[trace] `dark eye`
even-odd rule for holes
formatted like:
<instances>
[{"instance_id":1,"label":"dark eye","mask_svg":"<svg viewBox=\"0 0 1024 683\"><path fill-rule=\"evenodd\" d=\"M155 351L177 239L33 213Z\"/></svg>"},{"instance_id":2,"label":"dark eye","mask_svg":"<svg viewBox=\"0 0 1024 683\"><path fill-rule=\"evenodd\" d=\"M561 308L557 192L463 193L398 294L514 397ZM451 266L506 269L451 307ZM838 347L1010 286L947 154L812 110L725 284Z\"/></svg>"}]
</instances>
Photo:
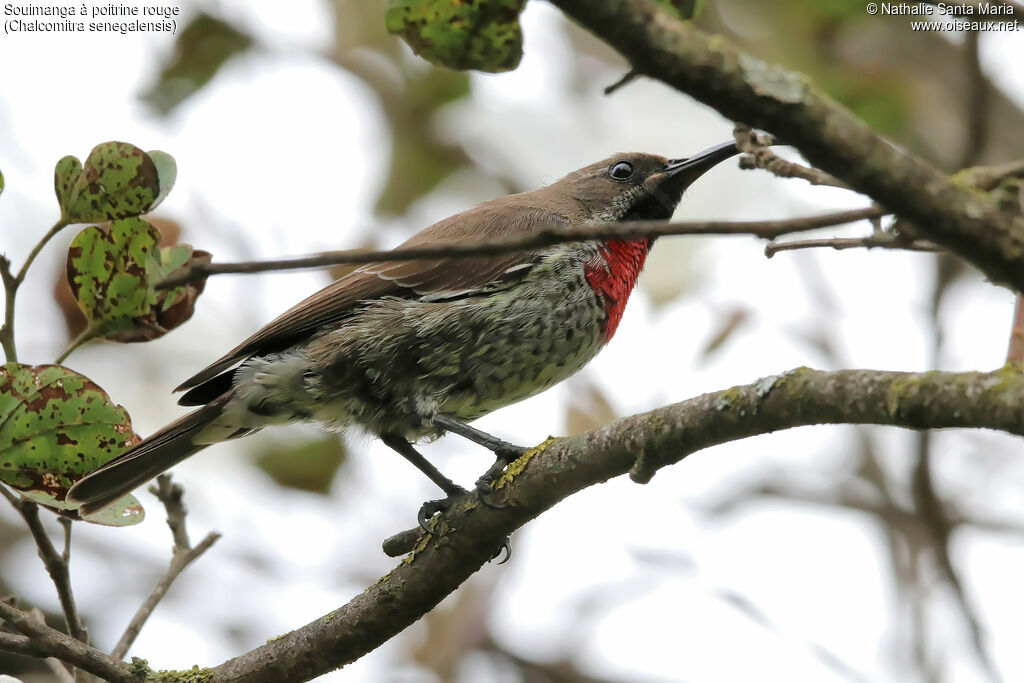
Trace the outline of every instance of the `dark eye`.
<instances>
[{"instance_id":1,"label":"dark eye","mask_svg":"<svg viewBox=\"0 0 1024 683\"><path fill-rule=\"evenodd\" d=\"M612 166L609 172L610 177L616 180L622 181L627 180L634 174L634 167L629 162L623 161L619 161Z\"/></svg>"}]
</instances>

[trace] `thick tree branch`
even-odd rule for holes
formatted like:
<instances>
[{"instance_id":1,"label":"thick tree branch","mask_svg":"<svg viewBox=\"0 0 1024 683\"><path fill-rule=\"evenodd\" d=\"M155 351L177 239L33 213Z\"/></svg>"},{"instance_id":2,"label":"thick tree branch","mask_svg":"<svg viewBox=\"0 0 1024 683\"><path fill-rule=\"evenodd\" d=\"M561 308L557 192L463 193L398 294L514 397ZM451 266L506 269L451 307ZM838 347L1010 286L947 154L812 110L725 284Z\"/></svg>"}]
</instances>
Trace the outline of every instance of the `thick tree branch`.
<instances>
[{"instance_id":1,"label":"thick tree branch","mask_svg":"<svg viewBox=\"0 0 1024 683\"><path fill-rule=\"evenodd\" d=\"M907 373L861 370L825 372L802 368L750 384L698 397L643 414L621 419L585 434L544 442L511 466L497 483L496 501L508 505L502 509L486 508L468 495L438 521L435 533L420 539L417 549L390 573L340 609L213 669L212 681L303 681L360 658L417 620L490 559L504 537L572 493L627 472L638 482L647 482L659 468L678 462L692 453L717 444L797 426L839 423L892 425L918 429L958 427L988 428L1024 435L1024 376L1016 365L991 373Z\"/></svg>"},{"instance_id":2,"label":"thick tree branch","mask_svg":"<svg viewBox=\"0 0 1024 683\"><path fill-rule=\"evenodd\" d=\"M68 633L84 643L88 643L88 633L79 617L71 585L68 565L69 559L68 553L63 555L56 550L40 519L38 505L11 492L6 487L0 486L0 491L23 518L36 544L38 554L53 582L65 617ZM65 551L68 552L68 540L70 536L70 527L65 525Z\"/></svg>"},{"instance_id":3,"label":"thick tree branch","mask_svg":"<svg viewBox=\"0 0 1024 683\"><path fill-rule=\"evenodd\" d=\"M69 663L112 683L138 683L143 677L129 665L119 661L100 651L78 640L51 628L28 614L0 600L0 618L27 637L31 645L30 652L21 639L6 634L0 640L0 649L18 649L20 653L43 657L55 657L65 662Z\"/></svg>"},{"instance_id":4,"label":"thick tree branch","mask_svg":"<svg viewBox=\"0 0 1024 683\"><path fill-rule=\"evenodd\" d=\"M450 243L392 250L367 251L363 249L325 252L311 256L261 261L230 263L200 263L180 269L156 286L160 290L203 279L210 275L232 273L252 273L353 264L440 257L463 257L500 254L587 240L604 239L636 239L675 235L750 235L765 239L883 216L887 213L875 206L858 209L783 220L755 221L712 221L692 222L636 221L588 224L576 227L554 226L550 229L505 239Z\"/></svg>"},{"instance_id":5,"label":"thick tree branch","mask_svg":"<svg viewBox=\"0 0 1024 683\"><path fill-rule=\"evenodd\" d=\"M687 23L680 22L652 0L550 0L572 18L619 51L638 72L657 79L713 107L728 118L774 133L783 143L795 145L809 161L900 216L916 223L924 236L973 263L992 280L1024 291L1024 221L1000 212L986 196L956 183L933 167L889 144L843 107L814 88L804 76L764 62L738 50L720 36L708 36Z\"/></svg>"}]
</instances>

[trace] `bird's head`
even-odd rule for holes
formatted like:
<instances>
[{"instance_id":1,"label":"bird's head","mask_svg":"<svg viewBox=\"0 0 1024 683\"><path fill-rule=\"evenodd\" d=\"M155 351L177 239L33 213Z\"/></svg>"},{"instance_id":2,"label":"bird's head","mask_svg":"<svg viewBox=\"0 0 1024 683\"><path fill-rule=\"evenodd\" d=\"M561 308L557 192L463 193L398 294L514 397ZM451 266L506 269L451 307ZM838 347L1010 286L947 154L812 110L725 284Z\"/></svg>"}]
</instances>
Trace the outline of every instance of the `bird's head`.
<instances>
[{"instance_id":1,"label":"bird's head","mask_svg":"<svg viewBox=\"0 0 1024 683\"><path fill-rule=\"evenodd\" d=\"M633 220L663 220L671 217L685 190L704 173L722 161L740 153L734 142L718 145L688 158L670 159L658 155L642 153L628 153L618 154L573 172L549 187L567 194L578 202L582 210L584 220L602 222Z\"/></svg>"}]
</instances>

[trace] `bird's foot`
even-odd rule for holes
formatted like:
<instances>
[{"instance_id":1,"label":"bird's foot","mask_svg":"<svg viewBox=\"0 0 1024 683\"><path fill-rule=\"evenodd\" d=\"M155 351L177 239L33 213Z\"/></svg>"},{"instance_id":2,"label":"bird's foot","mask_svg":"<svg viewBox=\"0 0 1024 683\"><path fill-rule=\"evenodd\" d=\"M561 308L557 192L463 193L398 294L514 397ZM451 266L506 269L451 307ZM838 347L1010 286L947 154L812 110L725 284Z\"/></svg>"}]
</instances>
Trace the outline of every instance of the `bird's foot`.
<instances>
[{"instance_id":1,"label":"bird's foot","mask_svg":"<svg viewBox=\"0 0 1024 683\"><path fill-rule=\"evenodd\" d=\"M461 487L457 487L453 490L448 492L448 494L445 498L426 501L420 508L417 515L417 519L419 527L428 533L434 533L430 527L429 522L436 514L442 514L451 508L455 498L468 492Z\"/></svg>"},{"instance_id":2,"label":"bird's foot","mask_svg":"<svg viewBox=\"0 0 1024 683\"><path fill-rule=\"evenodd\" d=\"M495 509L504 509L506 505L495 502L492 497L494 493L494 484L501 476L509 464L513 462L526 453L528 449L504 442L502 447L496 451L496 458L491 467L475 482L475 490L478 498L485 506Z\"/></svg>"},{"instance_id":3,"label":"bird's foot","mask_svg":"<svg viewBox=\"0 0 1024 683\"><path fill-rule=\"evenodd\" d=\"M433 535L434 531L430 526L431 519L436 515L446 513L451 507L456 497L466 494L466 490L460 489L449 494L444 498L425 502L420 508L417 515L418 526L426 533ZM510 537L505 536L501 545L492 557L492 560L504 554L503 558L497 564L503 564L509 560L512 555ZM481 498L485 505L492 507L505 507L495 505ZM478 488L478 496L480 495Z\"/></svg>"}]
</instances>

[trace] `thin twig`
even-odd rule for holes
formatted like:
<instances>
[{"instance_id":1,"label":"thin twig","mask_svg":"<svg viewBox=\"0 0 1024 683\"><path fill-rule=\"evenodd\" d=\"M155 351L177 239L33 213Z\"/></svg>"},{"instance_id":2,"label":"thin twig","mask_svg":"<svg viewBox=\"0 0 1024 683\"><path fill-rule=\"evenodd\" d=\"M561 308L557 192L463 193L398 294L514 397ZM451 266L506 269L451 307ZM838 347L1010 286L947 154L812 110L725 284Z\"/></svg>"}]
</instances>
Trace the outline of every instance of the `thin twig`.
<instances>
[{"instance_id":1,"label":"thin twig","mask_svg":"<svg viewBox=\"0 0 1024 683\"><path fill-rule=\"evenodd\" d=\"M13 320L13 315L16 291L18 286L11 270L11 261L4 255L0 253L0 282L3 286L5 294L5 320L0 326L0 344L4 351L6 362L18 362L14 337Z\"/></svg>"},{"instance_id":2,"label":"thin twig","mask_svg":"<svg viewBox=\"0 0 1024 683\"><path fill-rule=\"evenodd\" d=\"M158 477L156 486L149 488L164 505L167 512L167 523L171 530L174 541L173 553L170 565L153 590L136 612L121 638L110 654L114 658L123 659L144 625L179 574L192 562L208 550L221 537L218 532L210 532L195 548L190 545L185 523L186 510L182 501L183 488L179 485L172 483L170 476L165 474Z\"/></svg>"},{"instance_id":3,"label":"thin twig","mask_svg":"<svg viewBox=\"0 0 1024 683\"><path fill-rule=\"evenodd\" d=\"M87 671L113 683L138 683L139 678L128 665L115 659L99 650L54 629L24 612L0 600L0 618L27 637L31 645L31 654L35 656L54 657ZM0 649L26 649L23 641L5 637L0 640Z\"/></svg>"},{"instance_id":4,"label":"thin twig","mask_svg":"<svg viewBox=\"0 0 1024 683\"><path fill-rule=\"evenodd\" d=\"M991 89L982 67L980 57L980 30L970 30L965 33L965 50L967 91L966 96L966 113L967 133L963 152L959 164L961 168L975 165L982 155L989 140L989 116L991 96Z\"/></svg>"},{"instance_id":5,"label":"thin twig","mask_svg":"<svg viewBox=\"0 0 1024 683\"><path fill-rule=\"evenodd\" d=\"M814 185L830 186L850 190L849 185L829 174L821 170L785 160L777 156L768 146L775 144L775 139L763 134L742 123L737 123L734 129L734 134L738 148L745 154L740 159L740 168L749 170L757 168L766 170L781 178L797 178L805 180Z\"/></svg>"},{"instance_id":6,"label":"thin twig","mask_svg":"<svg viewBox=\"0 0 1024 683\"><path fill-rule=\"evenodd\" d=\"M1007 364L1024 364L1024 296L1018 294L1016 299L1014 319L1012 325L1008 350L1007 355Z\"/></svg>"},{"instance_id":7,"label":"thin twig","mask_svg":"<svg viewBox=\"0 0 1024 683\"><path fill-rule=\"evenodd\" d=\"M55 586L65 619L69 635L88 644L88 632L79 618L71 585L67 561L56 549L42 524L37 504L14 495L3 488L5 498L9 500L25 521L36 544L38 553Z\"/></svg>"},{"instance_id":8,"label":"thin twig","mask_svg":"<svg viewBox=\"0 0 1024 683\"><path fill-rule=\"evenodd\" d=\"M771 242L765 246L765 254L769 259L778 252L812 248L830 248L836 250L843 250L857 248L878 248L924 252L938 252L942 250L932 243L922 240L909 241L901 236L885 232L862 237L844 238L830 238L807 240L797 240L779 243Z\"/></svg>"},{"instance_id":9,"label":"thin twig","mask_svg":"<svg viewBox=\"0 0 1024 683\"><path fill-rule=\"evenodd\" d=\"M864 208L784 220L754 221L712 221L690 222L640 221L593 223L573 227L557 226L508 239L448 243L377 251L355 250L323 252L312 256L236 263L200 263L180 269L158 284L157 289L165 289L200 280L212 275L231 273L244 274L331 266L341 264L361 264L386 261L400 261L442 257L463 257L500 254L581 241L613 239L632 240L674 235L750 235L765 239L878 217L886 214L883 209L874 206Z\"/></svg>"},{"instance_id":10,"label":"thin twig","mask_svg":"<svg viewBox=\"0 0 1024 683\"><path fill-rule=\"evenodd\" d=\"M15 340L15 302L17 290L23 282L29 268L46 244L58 233L70 223L62 218L56 222L32 249L16 276L12 274L10 260L5 256L0 256L0 281L3 285L5 292L5 317L4 322L0 329L0 344L3 348L7 362L17 362L17 356Z\"/></svg>"},{"instance_id":11,"label":"thin twig","mask_svg":"<svg viewBox=\"0 0 1024 683\"><path fill-rule=\"evenodd\" d=\"M55 360L55 364L62 364L70 354L82 346L96 337L95 331L91 327L87 327L73 340L68 345Z\"/></svg>"},{"instance_id":12,"label":"thin twig","mask_svg":"<svg viewBox=\"0 0 1024 683\"><path fill-rule=\"evenodd\" d=\"M641 74L635 69L631 69L619 79L604 89L604 95L610 95L639 77Z\"/></svg>"}]
</instances>

